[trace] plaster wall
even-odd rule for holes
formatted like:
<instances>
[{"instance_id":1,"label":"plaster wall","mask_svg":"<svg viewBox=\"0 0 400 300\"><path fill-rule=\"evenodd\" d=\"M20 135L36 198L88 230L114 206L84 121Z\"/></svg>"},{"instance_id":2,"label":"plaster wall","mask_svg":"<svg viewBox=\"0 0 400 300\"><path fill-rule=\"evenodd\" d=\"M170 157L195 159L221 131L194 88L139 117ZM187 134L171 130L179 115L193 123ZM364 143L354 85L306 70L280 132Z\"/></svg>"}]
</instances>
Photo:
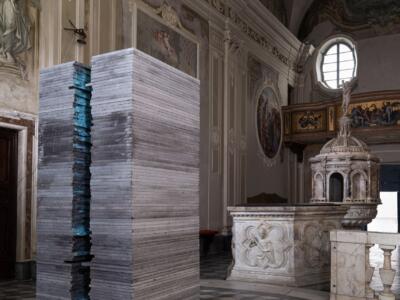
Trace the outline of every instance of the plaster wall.
<instances>
[{"instance_id":1,"label":"plaster wall","mask_svg":"<svg viewBox=\"0 0 400 300\"><path fill-rule=\"evenodd\" d=\"M400 61L398 58L398 50L400 47L400 34L387 34L383 35L378 32L374 34L362 35L355 33L338 32L330 21L325 21L315 27L306 40L312 44L316 49L313 54L306 62L303 73L297 87L297 97L292 99L293 103L297 103L316 102L324 100L330 100L337 97L340 93L323 89L318 85L315 73L316 65L316 58L318 54L318 49L329 37L340 34L346 35L352 38L355 42L358 60L358 84L352 93L360 93L376 91L394 90L398 90L400 83L400 79L398 75L398 71L400 67Z\"/></svg>"}]
</instances>

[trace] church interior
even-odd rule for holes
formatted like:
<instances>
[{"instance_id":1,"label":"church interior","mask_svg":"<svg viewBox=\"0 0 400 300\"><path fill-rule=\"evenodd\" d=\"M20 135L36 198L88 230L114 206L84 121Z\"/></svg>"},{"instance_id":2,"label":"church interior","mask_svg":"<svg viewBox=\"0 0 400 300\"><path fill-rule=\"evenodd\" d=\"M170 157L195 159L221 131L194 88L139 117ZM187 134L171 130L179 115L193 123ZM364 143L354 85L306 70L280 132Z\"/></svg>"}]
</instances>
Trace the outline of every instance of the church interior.
<instances>
[{"instance_id":1,"label":"church interior","mask_svg":"<svg viewBox=\"0 0 400 300\"><path fill-rule=\"evenodd\" d=\"M389 300L400 299L400 75L400 1L394 0L0 0L0 299L149 300L209 299L353 300L370 299Z\"/></svg>"}]
</instances>

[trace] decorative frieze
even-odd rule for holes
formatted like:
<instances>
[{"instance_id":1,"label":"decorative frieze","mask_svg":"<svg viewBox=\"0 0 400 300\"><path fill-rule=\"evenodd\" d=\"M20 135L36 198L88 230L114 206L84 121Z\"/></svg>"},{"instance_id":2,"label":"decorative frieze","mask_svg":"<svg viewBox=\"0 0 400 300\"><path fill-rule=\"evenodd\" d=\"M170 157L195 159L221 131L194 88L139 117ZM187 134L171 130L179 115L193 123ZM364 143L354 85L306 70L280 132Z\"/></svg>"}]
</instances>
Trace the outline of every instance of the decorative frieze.
<instances>
[{"instance_id":1,"label":"decorative frieze","mask_svg":"<svg viewBox=\"0 0 400 300\"><path fill-rule=\"evenodd\" d=\"M287 55L283 54L279 47L272 42L266 37L259 33L249 25L246 21L242 19L239 15L231 6L227 5L221 0L203 0L207 3L214 9L221 14L226 17L241 30L241 32L248 36L252 40L258 44L264 49L265 49L284 64L294 69L294 61L290 59Z\"/></svg>"}]
</instances>

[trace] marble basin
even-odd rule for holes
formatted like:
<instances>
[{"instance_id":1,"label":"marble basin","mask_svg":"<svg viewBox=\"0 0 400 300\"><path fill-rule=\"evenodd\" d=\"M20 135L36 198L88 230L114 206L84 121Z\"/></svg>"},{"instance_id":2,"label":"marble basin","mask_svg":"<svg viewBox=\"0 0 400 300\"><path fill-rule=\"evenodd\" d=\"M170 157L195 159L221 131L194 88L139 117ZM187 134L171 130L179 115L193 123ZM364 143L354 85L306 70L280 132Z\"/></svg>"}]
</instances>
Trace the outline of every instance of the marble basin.
<instances>
[{"instance_id":1,"label":"marble basin","mask_svg":"<svg viewBox=\"0 0 400 300\"><path fill-rule=\"evenodd\" d=\"M232 207L227 208L233 218L232 239L233 263L228 276L228 280L237 280L252 281L300 287L327 284L330 280L330 249L329 234L330 230L341 228L341 222L347 210L344 206L331 204L320 205L310 205L256 206L252 205Z\"/></svg>"}]
</instances>

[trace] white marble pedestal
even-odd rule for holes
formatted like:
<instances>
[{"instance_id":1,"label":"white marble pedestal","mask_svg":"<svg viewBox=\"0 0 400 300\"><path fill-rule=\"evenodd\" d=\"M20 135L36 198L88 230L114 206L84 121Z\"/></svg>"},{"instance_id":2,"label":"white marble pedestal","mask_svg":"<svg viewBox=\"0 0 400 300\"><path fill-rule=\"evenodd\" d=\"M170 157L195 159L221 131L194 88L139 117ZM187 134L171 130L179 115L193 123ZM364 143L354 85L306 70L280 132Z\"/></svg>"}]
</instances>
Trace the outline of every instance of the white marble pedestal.
<instances>
[{"instance_id":1,"label":"white marble pedestal","mask_svg":"<svg viewBox=\"0 0 400 300\"><path fill-rule=\"evenodd\" d=\"M334 229L341 228L341 222L348 208L337 205L302 205L300 206L251 206L229 207L228 209L233 218L233 228L232 247L234 262L227 280L236 280L253 281L292 286L309 286L329 283L330 277L330 254L329 231Z\"/></svg>"}]
</instances>

